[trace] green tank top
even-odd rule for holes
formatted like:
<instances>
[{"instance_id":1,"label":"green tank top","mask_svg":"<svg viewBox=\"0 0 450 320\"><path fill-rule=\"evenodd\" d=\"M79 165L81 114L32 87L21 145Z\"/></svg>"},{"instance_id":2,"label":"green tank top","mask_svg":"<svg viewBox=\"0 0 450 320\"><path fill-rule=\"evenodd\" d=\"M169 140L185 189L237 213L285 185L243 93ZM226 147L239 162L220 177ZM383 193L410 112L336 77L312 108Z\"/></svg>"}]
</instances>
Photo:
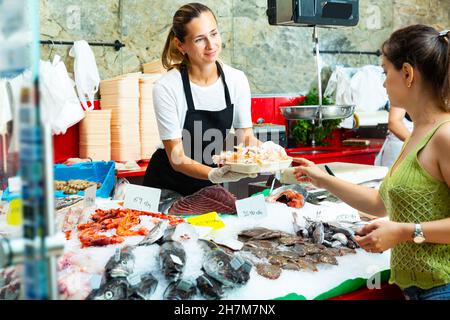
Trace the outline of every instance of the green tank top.
<instances>
[{"instance_id":1,"label":"green tank top","mask_svg":"<svg viewBox=\"0 0 450 320\"><path fill-rule=\"evenodd\" d=\"M439 128L450 120L442 122L428 133L410 152L397 167L391 176L392 166L381 185L379 192L391 221L406 223L419 223L443 219L450 217L450 189L447 184L436 179L426 172L420 164L417 157L419 151L424 148ZM394 283L402 288L414 286L426 289L450 283L450 244L435 244L427 243L419 244L409 241L396 245L391 251L391 270L390 283ZM408 142L404 142L403 150Z\"/></svg>"}]
</instances>

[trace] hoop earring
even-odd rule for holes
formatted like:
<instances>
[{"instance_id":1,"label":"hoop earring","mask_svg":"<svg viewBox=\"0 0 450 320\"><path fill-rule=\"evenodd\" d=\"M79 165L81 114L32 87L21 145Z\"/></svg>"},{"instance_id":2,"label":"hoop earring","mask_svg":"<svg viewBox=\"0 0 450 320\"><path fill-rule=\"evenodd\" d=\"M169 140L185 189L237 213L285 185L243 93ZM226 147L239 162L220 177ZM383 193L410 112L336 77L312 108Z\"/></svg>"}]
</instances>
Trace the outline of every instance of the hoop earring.
<instances>
[{"instance_id":1,"label":"hoop earring","mask_svg":"<svg viewBox=\"0 0 450 320\"><path fill-rule=\"evenodd\" d=\"M408 83L407 87L410 88L411 88L412 83L410 83L412 82Z\"/></svg>"}]
</instances>

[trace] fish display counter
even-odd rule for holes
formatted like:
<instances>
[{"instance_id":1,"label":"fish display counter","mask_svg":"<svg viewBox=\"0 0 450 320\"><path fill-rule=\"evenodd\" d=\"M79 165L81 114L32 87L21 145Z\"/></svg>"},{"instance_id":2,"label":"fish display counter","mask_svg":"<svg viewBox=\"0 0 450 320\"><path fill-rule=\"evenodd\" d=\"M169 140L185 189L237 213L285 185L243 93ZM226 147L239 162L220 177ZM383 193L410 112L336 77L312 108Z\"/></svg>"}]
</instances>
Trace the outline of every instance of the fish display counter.
<instances>
[{"instance_id":1,"label":"fish display counter","mask_svg":"<svg viewBox=\"0 0 450 320\"><path fill-rule=\"evenodd\" d=\"M210 212L200 215L178 216L125 209L120 201L97 199L95 208L65 211L61 231L66 232L67 240L64 253L59 260L58 267L60 299L114 300L119 299L155 300L168 299L235 299L239 300L262 299L324 299L353 291L361 287L378 288L389 274L390 251L379 253L369 253L357 247L352 238L355 230L365 223L360 219L357 211L342 203L324 202L318 205L306 202L301 208L297 198L293 207L278 201L266 203L267 215L260 218L242 218L235 214L220 214ZM184 208L181 202L176 208Z\"/></svg>"}]
</instances>

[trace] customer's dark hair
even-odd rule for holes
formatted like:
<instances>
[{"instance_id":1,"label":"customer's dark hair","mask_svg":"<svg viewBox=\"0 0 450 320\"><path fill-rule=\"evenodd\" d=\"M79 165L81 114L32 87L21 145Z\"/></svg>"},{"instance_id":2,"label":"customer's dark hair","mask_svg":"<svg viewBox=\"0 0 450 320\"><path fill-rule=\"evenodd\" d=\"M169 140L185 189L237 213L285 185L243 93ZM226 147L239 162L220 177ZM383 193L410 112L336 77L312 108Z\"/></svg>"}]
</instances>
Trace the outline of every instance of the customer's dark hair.
<instances>
[{"instance_id":1,"label":"customer's dark hair","mask_svg":"<svg viewBox=\"0 0 450 320\"><path fill-rule=\"evenodd\" d=\"M177 48L174 42L174 37L178 38L183 43L187 34L186 25L192 21L193 19L199 17L204 12L210 12L214 17L217 20L211 9L204 5L199 3L189 3L179 8L174 15L171 29L170 30L162 54L162 65L169 70L175 67L179 67L185 58L181 52Z\"/></svg>"},{"instance_id":2,"label":"customer's dark hair","mask_svg":"<svg viewBox=\"0 0 450 320\"><path fill-rule=\"evenodd\" d=\"M408 63L419 70L424 79L429 85L434 94L439 98L440 107L447 112L450 112L450 45L449 43L450 31L440 33L435 29L429 26L421 25L412 25L395 31L390 37L382 46L382 53L394 66L397 70L401 69L404 63Z\"/></svg>"}]
</instances>

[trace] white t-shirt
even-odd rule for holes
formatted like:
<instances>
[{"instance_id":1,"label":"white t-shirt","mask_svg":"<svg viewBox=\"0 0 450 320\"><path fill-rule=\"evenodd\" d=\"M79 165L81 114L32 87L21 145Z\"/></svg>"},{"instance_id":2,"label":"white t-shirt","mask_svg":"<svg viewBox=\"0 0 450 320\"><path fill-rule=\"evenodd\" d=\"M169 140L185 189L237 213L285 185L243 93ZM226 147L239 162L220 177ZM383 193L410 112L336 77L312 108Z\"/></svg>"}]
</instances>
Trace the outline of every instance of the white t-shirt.
<instances>
[{"instance_id":1,"label":"white t-shirt","mask_svg":"<svg viewBox=\"0 0 450 320\"><path fill-rule=\"evenodd\" d=\"M153 89L153 99L160 140L168 140L182 138L182 131L187 110L187 104L182 81L181 74L177 69L172 69L156 82ZM252 128L251 111L251 96L249 84L247 78L243 72L227 65L222 66L230 96L231 102L234 106L233 128ZM209 86L200 86L190 82L194 105L196 110L219 111L225 109L226 105L223 82L220 76L215 83Z\"/></svg>"}]
</instances>

